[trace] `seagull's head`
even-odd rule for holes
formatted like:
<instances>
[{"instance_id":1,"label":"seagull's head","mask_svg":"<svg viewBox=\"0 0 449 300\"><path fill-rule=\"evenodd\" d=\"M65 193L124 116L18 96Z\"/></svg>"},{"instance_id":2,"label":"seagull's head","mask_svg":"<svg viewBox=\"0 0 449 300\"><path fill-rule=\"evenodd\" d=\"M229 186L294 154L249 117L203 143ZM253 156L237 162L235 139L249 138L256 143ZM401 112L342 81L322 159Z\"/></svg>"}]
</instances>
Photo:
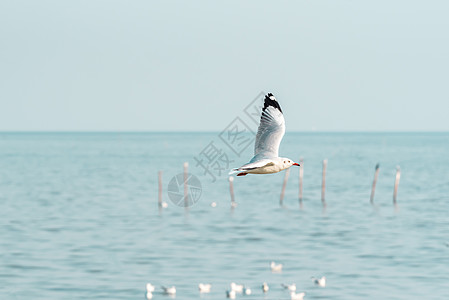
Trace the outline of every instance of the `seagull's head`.
<instances>
[{"instance_id":1,"label":"seagull's head","mask_svg":"<svg viewBox=\"0 0 449 300\"><path fill-rule=\"evenodd\" d=\"M281 158L281 163L284 165L284 169L286 169L292 166L300 166L299 163L297 163L292 160L288 158Z\"/></svg>"}]
</instances>

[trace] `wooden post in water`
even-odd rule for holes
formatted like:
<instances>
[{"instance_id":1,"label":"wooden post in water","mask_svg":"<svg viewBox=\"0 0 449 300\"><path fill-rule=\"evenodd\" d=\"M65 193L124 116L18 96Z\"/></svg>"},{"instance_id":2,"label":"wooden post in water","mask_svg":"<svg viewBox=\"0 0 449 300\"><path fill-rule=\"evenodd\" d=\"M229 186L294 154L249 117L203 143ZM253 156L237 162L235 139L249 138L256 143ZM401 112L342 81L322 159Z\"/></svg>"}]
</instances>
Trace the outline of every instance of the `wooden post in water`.
<instances>
[{"instance_id":1,"label":"wooden post in water","mask_svg":"<svg viewBox=\"0 0 449 300\"><path fill-rule=\"evenodd\" d=\"M300 209L303 209L303 174L303 160L301 157L300 161L299 172L299 201Z\"/></svg>"},{"instance_id":2,"label":"wooden post in water","mask_svg":"<svg viewBox=\"0 0 449 300\"><path fill-rule=\"evenodd\" d=\"M234 194L234 189L233 184L234 178L233 176L229 176L228 181L229 179L229 184L231 199L231 206L232 208L236 207L235 199Z\"/></svg>"},{"instance_id":3,"label":"wooden post in water","mask_svg":"<svg viewBox=\"0 0 449 300\"><path fill-rule=\"evenodd\" d=\"M324 206L326 204L325 201L325 194L326 176L326 171L328 160L326 159L324 160L323 161L322 178L322 183L321 196L321 200Z\"/></svg>"},{"instance_id":4,"label":"wooden post in water","mask_svg":"<svg viewBox=\"0 0 449 300\"><path fill-rule=\"evenodd\" d=\"M288 168L285 173L282 189L280 199L280 206L283 206L283 198L284 200L285 191L288 179L289 178L290 168Z\"/></svg>"},{"instance_id":5,"label":"wooden post in water","mask_svg":"<svg viewBox=\"0 0 449 300\"><path fill-rule=\"evenodd\" d=\"M162 171L159 171L158 174L158 204L159 208L162 208L162 186Z\"/></svg>"},{"instance_id":6,"label":"wooden post in water","mask_svg":"<svg viewBox=\"0 0 449 300\"><path fill-rule=\"evenodd\" d=\"M398 187L400 179L400 168L401 167L397 166L396 171L395 183L394 187L393 202L396 207L397 207L397 195Z\"/></svg>"},{"instance_id":7,"label":"wooden post in water","mask_svg":"<svg viewBox=\"0 0 449 300\"><path fill-rule=\"evenodd\" d=\"M186 209L188 206L188 172L188 162L185 162L183 166L184 166L184 205Z\"/></svg>"},{"instance_id":8,"label":"wooden post in water","mask_svg":"<svg viewBox=\"0 0 449 300\"><path fill-rule=\"evenodd\" d=\"M375 190L378 177L379 169L379 164L378 162L375 168L375 172L374 179L372 185L372 189L370 198L370 202L373 206L374 202L373 203L374 198Z\"/></svg>"}]
</instances>

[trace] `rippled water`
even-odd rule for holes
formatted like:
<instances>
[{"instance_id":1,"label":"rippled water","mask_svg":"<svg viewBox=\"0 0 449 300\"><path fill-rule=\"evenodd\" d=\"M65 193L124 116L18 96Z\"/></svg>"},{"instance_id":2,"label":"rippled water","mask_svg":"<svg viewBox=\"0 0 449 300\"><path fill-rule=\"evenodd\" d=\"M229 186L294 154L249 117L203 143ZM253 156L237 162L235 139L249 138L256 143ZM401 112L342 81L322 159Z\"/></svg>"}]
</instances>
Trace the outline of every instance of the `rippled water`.
<instances>
[{"instance_id":1,"label":"rippled water","mask_svg":"<svg viewBox=\"0 0 449 300\"><path fill-rule=\"evenodd\" d=\"M232 168L245 163L253 156L249 148L240 157L231 153L213 133L0 133L0 299L143 299L147 281L157 285L177 285L177 299L223 299L230 282L244 283L253 289L253 295L237 297L252 299L288 299L290 295L281 289L280 283L296 283L299 291L306 291L306 299L449 299L449 133L328 133L286 133L280 154L295 159L304 158L304 209L300 211L298 203L298 168L292 168L283 207L279 207L279 197L284 174L246 176L234 179L237 209L231 211L227 175L218 173L216 183L197 166L194 159L213 140L233 161ZM187 210L171 204L166 192L167 182L181 170L184 161L190 161L190 171L201 180L203 191L199 202ZM324 211L320 199L321 164L324 158L328 158L326 197L327 207ZM157 203L157 173L163 171L164 199L170 206L159 213ZM392 202L395 169L398 164L402 168L398 196L399 211L395 211ZM368 202L375 166L379 161L380 168L374 207ZM196 288L199 282L212 283L212 293L200 296ZM327 288L314 287L310 276L327 276ZM268 265L271 260L285 264L282 274L272 274ZM259 286L266 280L271 290L264 296ZM153 299L170 299L157 291ZM215 209L210 206L212 201L219 203Z\"/></svg>"}]
</instances>

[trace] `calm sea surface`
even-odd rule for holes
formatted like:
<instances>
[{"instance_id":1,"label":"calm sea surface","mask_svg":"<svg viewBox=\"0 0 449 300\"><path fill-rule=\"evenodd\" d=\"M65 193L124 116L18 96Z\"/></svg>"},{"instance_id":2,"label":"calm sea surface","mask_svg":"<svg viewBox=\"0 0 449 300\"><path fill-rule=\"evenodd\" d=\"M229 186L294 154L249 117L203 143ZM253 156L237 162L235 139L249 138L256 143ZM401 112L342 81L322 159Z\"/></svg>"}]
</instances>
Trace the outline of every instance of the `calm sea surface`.
<instances>
[{"instance_id":1,"label":"calm sea surface","mask_svg":"<svg viewBox=\"0 0 449 300\"><path fill-rule=\"evenodd\" d=\"M289 299L289 295L281 288L280 283L296 283L299 291L306 291L306 299L449 299L449 133L291 133L287 132L281 147L281 155L297 160L304 158L304 191L303 210L298 209L298 167L292 167L284 201L285 207L280 207L279 200L284 173L236 177L234 182L237 207L231 211L227 171L248 161L252 156L252 145L238 155L215 133L0 133L0 299L144 299L146 282L151 282L158 287L153 299L171 299L160 292L159 285L176 285L178 299L224 299L226 290L232 281L252 287L253 294L236 298L259 299ZM172 203L167 195L167 186L172 177L181 172L186 161L190 163L189 171L200 179L202 189L199 201L187 210ZM320 204L322 159L328 159L326 190L326 209ZM164 200L169 206L160 212L157 204L158 170L163 171ZM368 201L376 163L381 164L373 208ZM401 168L397 212L391 204L397 165ZM212 293L200 296L197 288L199 282L212 283ZM314 287L311 276L327 276L327 287ZM281 274L270 273L269 261L280 262L285 266ZM259 287L266 280L271 290L265 296ZM194 158L206 163L211 159L207 173Z\"/></svg>"}]
</instances>

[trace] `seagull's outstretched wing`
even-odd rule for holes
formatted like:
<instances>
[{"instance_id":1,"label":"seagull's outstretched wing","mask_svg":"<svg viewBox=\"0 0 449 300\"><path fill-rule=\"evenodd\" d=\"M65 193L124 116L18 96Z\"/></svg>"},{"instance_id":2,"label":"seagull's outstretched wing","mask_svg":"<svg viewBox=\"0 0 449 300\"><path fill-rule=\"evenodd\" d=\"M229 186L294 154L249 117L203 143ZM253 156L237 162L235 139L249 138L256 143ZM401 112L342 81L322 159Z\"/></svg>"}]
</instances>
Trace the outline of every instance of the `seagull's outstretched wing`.
<instances>
[{"instance_id":1,"label":"seagull's outstretched wing","mask_svg":"<svg viewBox=\"0 0 449 300\"><path fill-rule=\"evenodd\" d=\"M283 114L279 104L273 94L269 93L265 96L264 104L255 143L255 156L252 160L256 159L274 157L278 157L279 147L285 132L285 122Z\"/></svg>"}]
</instances>

